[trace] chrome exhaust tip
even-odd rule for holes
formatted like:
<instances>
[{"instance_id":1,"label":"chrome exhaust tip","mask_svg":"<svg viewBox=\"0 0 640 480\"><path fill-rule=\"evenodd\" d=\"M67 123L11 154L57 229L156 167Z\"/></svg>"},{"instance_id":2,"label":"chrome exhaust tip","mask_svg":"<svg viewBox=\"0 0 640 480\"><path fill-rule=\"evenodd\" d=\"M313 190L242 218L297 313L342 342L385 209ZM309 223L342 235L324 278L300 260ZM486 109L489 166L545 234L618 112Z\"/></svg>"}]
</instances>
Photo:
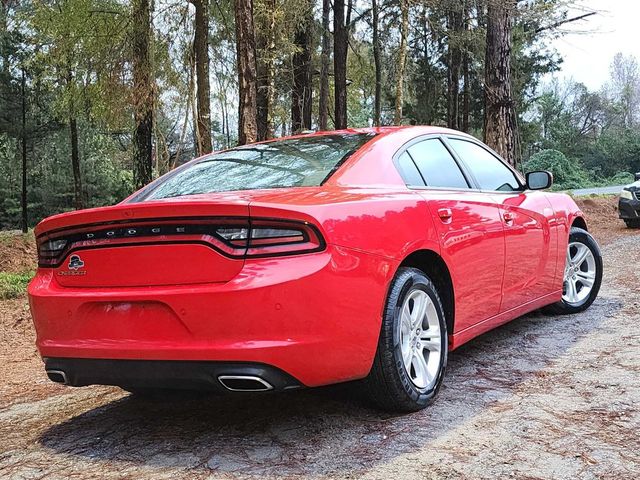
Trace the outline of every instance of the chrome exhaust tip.
<instances>
[{"instance_id":1,"label":"chrome exhaust tip","mask_svg":"<svg viewBox=\"0 0 640 480\"><path fill-rule=\"evenodd\" d=\"M47 375L50 380L56 383L64 384L68 384L68 380L65 372L61 370L46 370Z\"/></svg>"},{"instance_id":2,"label":"chrome exhaust tip","mask_svg":"<svg viewBox=\"0 0 640 480\"><path fill-rule=\"evenodd\" d=\"M233 375L223 375L218 376L218 380L227 390L237 392L257 392L273 390L274 387L267 381L257 376Z\"/></svg>"}]
</instances>

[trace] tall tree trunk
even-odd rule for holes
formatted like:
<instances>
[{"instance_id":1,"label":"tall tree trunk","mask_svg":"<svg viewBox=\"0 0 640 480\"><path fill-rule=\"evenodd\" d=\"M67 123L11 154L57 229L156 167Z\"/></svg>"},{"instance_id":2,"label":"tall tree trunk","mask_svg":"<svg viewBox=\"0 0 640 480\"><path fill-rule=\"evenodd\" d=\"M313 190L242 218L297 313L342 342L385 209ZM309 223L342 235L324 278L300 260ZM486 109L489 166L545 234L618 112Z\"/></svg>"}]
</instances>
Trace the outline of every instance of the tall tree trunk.
<instances>
[{"instance_id":1,"label":"tall tree trunk","mask_svg":"<svg viewBox=\"0 0 640 480\"><path fill-rule=\"evenodd\" d=\"M510 164L515 166L516 160L516 121L511 89L511 51L513 14L516 4L515 0L490 0L488 6L486 51L485 66L485 142L504 158Z\"/></svg>"},{"instance_id":2,"label":"tall tree trunk","mask_svg":"<svg viewBox=\"0 0 640 480\"><path fill-rule=\"evenodd\" d=\"M447 88L448 92L447 123L449 128L457 129L460 127L459 122L459 93L460 75L462 56L462 50L461 46L463 29L462 14L464 0L456 0L451 4L448 16L448 67Z\"/></svg>"},{"instance_id":3,"label":"tall tree trunk","mask_svg":"<svg viewBox=\"0 0 640 480\"><path fill-rule=\"evenodd\" d=\"M151 37L151 0L133 0L132 31L133 75L134 90L133 95L135 128L133 137L134 155L134 164L133 173L135 188L141 188L152 180L152 149L154 88L152 74L150 41Z\"/></svg>"},{"instance_id":4,"label":"tall tree trunk","mask_svg":"<svg viewBox=\"0 0 640 480\"><path fill-rule=\"evenodd\" d=\"M311 5L309 24L309 31L307 35L307 41L305 49L306 64L305 71L305 86L303 92L303 106L302 110L303 124L303 129L308 130L312 129L313 97L313 35L312 31L313 13L312 7Z\"/></svg>"},{"instance_id":5,"label":"tall tree trunk","mask_svg":"<svg viewBox=\"0 0 640 480\"><path fill-rule=\"evenodd\" d=\"M27 142L26 119L26 81L24 68L21 72L21 98L22 122L21 129L22 151L22 179L21 202L22 232L27 234L28 228L27 194Z\"/></svg>"},{"instance_id":6,"label":"tall tree trunk","mask_svg":"<svg viewBox=\"0 0 640 480\"><path fill-rule=\"evenodd\" d=\"M372 22L373 34L372 38L375 73L374 109L374 116L373 120L374 126L381 126L381 94L382 80L381 82L382 70L380 52L379 27L379 15L378 0L372 0Z\"/></svg>"},{"instance_id":7,"label":"tall tree trunk","mask_svg":"<svg viewBox=\"0 0 640 480\"><path fill-rule=\"evenodd\" d=\"M463 97L462 106L461 127L462 131L468 133L470 129L470 99L471 95L470 86L470 64L469 66L470 59L468 50L466 50L463 55Z\"/></svg>"},{"instance_id":8,"label":"tall tree trunk","mask_svg":"<svg viewBox=\"0 0 640 480\"><path fill-rule=\"evenodd\" d=\"M223 84L223 82L218 78L219 99L221 106L223 122L223 133L225 140L224 148L229 148L231 145L231 138L229 116L229 110L227 96L225 93L227 89L228 85Z\"/></svg>"},{"instance_id":9,"label":"tall tree trunk","mask_svg":"<svg viewBox=\"0 0 640 480\"><path fill-rule=\"evenodd\" d=\"M395 102L394 125L401 125L403 115L404 89L404 80L406 64L408 28L408 11L409 9L408 0L400 0L401 16L400 47L399 47L396 86Z\"/></svg>"},{"instance_id":10,"label":"tall tree trunk","mask_svg":"<svg viewBox=\"0 0 640 480\"><path fill-rule=\"evenodd\" d=\"M268 129L269 107L268 100L269 96L268 70L270 66L270 62L266 56L266 47L267 43L266 36L259 28L256 40L257 54L257 59L256 100L257 141L263 141L269 138Z\"/></svg>"},{"instance_id":11,"label":"tall tree trunk","mask_svg":"<svg viewBox=\"0 0 640 480\"><path fill-rule=\"evenodd\" d=\"M330 51L330 34L329 30L330 26L330 0L323 0L322 5L322 33L321 58L320 77L319 108L318 119L319 129L324 131L328 129L329 89L329 73Z\"/></svg>"},{"instance_id":12,"label":"tall tree trunk","mask_svg":"<svg viewBox=\"0 0 640 480\"><path fill-rule=\"evenodd\" d=\"M8 30L8 12L10 7L10 3L6 0L0 2L0 38L5 36ZM0 54L2 54L2 61L1 63L2 69L0 72L5 78L9 78L10 64L10 51L7 44L4 48L0 48ZM2 41L4 42L4 38Z\"/></svg>"},{"instance_id":13,"label":"tall tree trunk","mask_svg":"<svg viewBox=\"0 0 640 480\"><path fill-rule=\"evenodd\" d=\"M469 0L463 0L462 15L462 24L463 41L461 46L462 62L462 76L463 80L462 101L462 108L459 119L458 125L461 130L468 133L470 128L470 99L471 95L470 88L470 53L471 47L469 39L469 25L470 7Z\"/></svg>"},{"instance_id":14,"label":"tall tree trunk","mask_svg":"<svg viewBox=\"0 0 640 480\"><path fill-rule=\"evenodd\" d=\"M239 145L255 142L258 134L257 127L257 74L255 33L253 17L253 0L236 0L235 5L236 40L237 65L238 75L239 101L238 141Z\"/></svg>"},{"instance_id":15,"label":"tall tree trunk","mask_svg":"<svg viewBox=\"0 0 640 480\"><path fill-rule=\"evenodd\" d=\"M440 38L436 38L437 32L431 29L430 18L430 10L429 5L421 4L420 20L421 28L420 34L422 43L420 68L421 70L421 82L422 98L418 105L421 111L420 118L420 122L428 125L434 123L435 113L437 109L436 101L439 96L438 88L439 82L434 79L432 61L438 59L434 59L430 48L432 44L440 42Z\"/></svg>"},{"instance_id":16,"label":"tall tree trunk","mask_svg":"<svg viewBox=\"0 0 640 480\"><path fill-rule=\"evenodd\" d=\"M195 24L194 47L196 74L197 102L197 148L198 156L212 152L211 123L210 102L209 55L209 44L208 40L209 32L209 4L208 0L191 0L195 7Z\"/></svg>"},{"instance_id":17,"label":"tall tree trunk","mask_svg":"<svg viewBox=\"0 0 640 480\"><path fill-rule=\"evenodd\" d=\"M293 56L293 80L291 101L292 125L292 129L293 133L298 133L302 130L307 130L311 128L312 84L312 37L313 5L309 2L305 3L304 19L297 27L294 40L296 51Z\"/></svg>"},{"instance_id":18,"label":"tall tree trunk","mask_svg":"<svg viewBox=\"0 0 640 480\"><path fill-rule=\"evenodd\" d=\"M83 209L83 194L79 155L78 138L77 122L75 117L72 113L69 119L69 128L71 148L71 152L72 168L74 180L74 189L75 209Z\"/></svg>"},{"instance_id":19,"label":"tall tree trunk","mask_svg":"<svg viewBox=\"0 0 640 480\"><path fill-rule=\"evenodd\" d=\"M73 96L71 93L68 107L69 129L69 137L71 149L71 157L72 171L74 182L74 207L78 210L83 208L83 199L82 184L80 164L78 140L78 134L76 114L76 109ZM66 82L67 80L67 89L71 92L71 87L74 80L73 72L70 68L67 72Z\"/></svg>"},{"instance_id":20,"label":"tall tree trunk","mask_svg":"<svg viewBox=\"0 0 640 480\"><path fill-rule=\"evenodd\" d=\"M189 65L189 91L188 95L189 105L189 109L191 113L193 129L192 128L193 143L196 153L199 151L200 139L200 132L198 128L198 119L197 96L197 85L196 87L197 80L195 55L195 51L193 48L189 53L188 57Z\"/></svg>"},{"instance_id":21,"label":"tall tree trunk","mask_svg":"<svg viewBox=\"0 0 640 480\"><path fill-rule=\"evenodd\" d=\"M226 131L227 127L226 110L224 101L221 99L219 100L220 104L222 119L222 128L223 142L224 148L228 148L228 144L226 140L227 136Z\"/></svg>"},{"instance_id":22,"label":"tall tree trunk","mask_svg":"<svg viewBox=\"0 0 640 480\"><path fill-rule=\"evenodd\" d=\"M346 17L345 14L345 0L334 0L334 14L333 18L334 28L334 76L335 116L334 121L336 129L343 129L347 128L347 65L348 42L350 18L352 7L352 0L348 0Z\"/></svg>"},{"instance_id":23,"label":"tall tree trunk","mask_svg":"<svg viewBox=\"0 0 640 480\"><path fill-rule=\"evenodd\" d=\"M276 4L276 0L265 0L266 6L266 17L262 19L261 23L256 30L257 54L257 117L258 139L260 141L269 139L273 137L273 108L275 96L274 74L275 44L275 37L276 33L275 28Z\"/></svg>"}]
</instances>

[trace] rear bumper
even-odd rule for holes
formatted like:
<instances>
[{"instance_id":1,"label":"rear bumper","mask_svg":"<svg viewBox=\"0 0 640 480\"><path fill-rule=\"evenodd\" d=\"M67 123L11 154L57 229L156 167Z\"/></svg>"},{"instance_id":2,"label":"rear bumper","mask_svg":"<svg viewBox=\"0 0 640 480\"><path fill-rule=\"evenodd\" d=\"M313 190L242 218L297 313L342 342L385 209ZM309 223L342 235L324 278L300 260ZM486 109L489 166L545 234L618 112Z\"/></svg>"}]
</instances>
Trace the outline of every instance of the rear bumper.
<instances>
[{"instance_id":1,"label":"rear bumper","mask_svg":"<svg viewBox=\"0 0 640 480\"><path fill-rule=\"evenodd\" d=\"M288 374L274 367L256 363L245 363L190 361L113 360L60 358L45 358L45 368L49 378L53 381L71 386L83 386L95 384L119 386L125 388L166 388L208 390L224 392L236 390L253 391L281 391L300 388L301 384ZM245 389L234 388L234 383L228 383L230 379L255 379L253 384L247 384Z\"/></svg>"},{"instance_id":2,"label":"rear bumper","mask_svg":"<svg viewBox=\"0 0 640 480\"><path fill-rule=\"evenodd\" d=\"M256 259L249 261L234 279L225 283L123 288L73 288L60 286L51 269L40 269L29 287L29 300L37 335L37 345L42 357L53 359L80 359L257 363L281 370L305 386L316 386L362 378L368 374L375 354L386 292L398 263L384 258L329 245L324 252L287 258Z\"/></svg>"},{"instance_id":3,"label":"rear bumper","mask_svg":"<svg viewBox=\"0 0 640 480\"><path fill-rule=\"evenodd\" d=\"M640 219L640 200L620 198L618 206L619 214L619 218L624 219Z\"/></svg>"}]
</instances>

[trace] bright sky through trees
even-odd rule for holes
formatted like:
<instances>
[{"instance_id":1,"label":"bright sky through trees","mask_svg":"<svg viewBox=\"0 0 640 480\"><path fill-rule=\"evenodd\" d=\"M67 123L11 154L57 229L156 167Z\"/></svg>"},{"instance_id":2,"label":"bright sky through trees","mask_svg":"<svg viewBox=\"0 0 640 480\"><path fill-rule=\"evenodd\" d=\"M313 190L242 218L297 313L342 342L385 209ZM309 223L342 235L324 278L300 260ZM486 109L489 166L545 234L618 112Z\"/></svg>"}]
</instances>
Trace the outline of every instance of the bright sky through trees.
<instances>
[{"instance_id":1,"label":"bright sky through trees","mask_svg":"<svg viewBox=\"0 0 640 480\"><path fill-rule=\"evenodd\" d=\"M597 90L609 79L610 64L615 54L621 52L627 55L633 55L640 60L640 35L638 19L640 18L640 1L634 0L582 0L579 7L572 8L568 16L575 16L595 10L599 14L582 21L568 24L563 27L563 31L574 32L555 40L554 45L564 60L558 77L571 79L584 84L590 89Z\"/></svg>"}]
</instances>

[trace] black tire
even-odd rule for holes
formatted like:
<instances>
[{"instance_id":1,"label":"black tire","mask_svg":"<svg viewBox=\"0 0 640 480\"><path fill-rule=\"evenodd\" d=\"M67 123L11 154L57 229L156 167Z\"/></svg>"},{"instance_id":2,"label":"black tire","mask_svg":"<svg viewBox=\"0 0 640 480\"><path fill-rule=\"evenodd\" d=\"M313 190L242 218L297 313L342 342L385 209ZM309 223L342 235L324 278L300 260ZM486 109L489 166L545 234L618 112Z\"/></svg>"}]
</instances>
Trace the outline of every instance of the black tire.
<instances>
[{"instance_id":1,"label":"black tire","mask_svg":"<svg viewBox=\"0 0 640 480\"><path fill-rule=\"evenodd\" d=\"M624 219L624 221L626 224L627 228L635 229L640 228L640 219Z\"/></svg>"},{"instance_id":2,"label":"black tire","mask_svg":"<svg viewBox=\"0 0 640 480\"><path fill-rule=\"evenodd\" d=\"M569 237L569 243L580 242L590 249L594 257L596 266L596 275L592 289L588 296L580 302L576 303L570 303L564 300L564 299L546 308L548 312L554 314L572 314L581 312L589 308L596 298L598 294L601 284L603 272L603 265L601 253L598 245L594 238L586 231L572 226Z\"/></svg>"},{"instance_id":3,"label":"black tire","mask_svg":"<svg viewBox=\"0 0 640 480\"><path fill-rule=\"evenodd\" d=\"M434 399L442 383L446 370L448 347L447 329L443 307L437 289L430 279L419 269L403 267L399 269L390 287L383 316L378 345L372 368L364 383L366 396L378 407L392 412L409 412L421 410L429 405ZM439 319L441 348L442 353L434 383L423 389L416 387L405 369L400 346L400 311L407 296L416 289L421 289L429 296L435 307Z\"/></svg>"}]
</instances>

